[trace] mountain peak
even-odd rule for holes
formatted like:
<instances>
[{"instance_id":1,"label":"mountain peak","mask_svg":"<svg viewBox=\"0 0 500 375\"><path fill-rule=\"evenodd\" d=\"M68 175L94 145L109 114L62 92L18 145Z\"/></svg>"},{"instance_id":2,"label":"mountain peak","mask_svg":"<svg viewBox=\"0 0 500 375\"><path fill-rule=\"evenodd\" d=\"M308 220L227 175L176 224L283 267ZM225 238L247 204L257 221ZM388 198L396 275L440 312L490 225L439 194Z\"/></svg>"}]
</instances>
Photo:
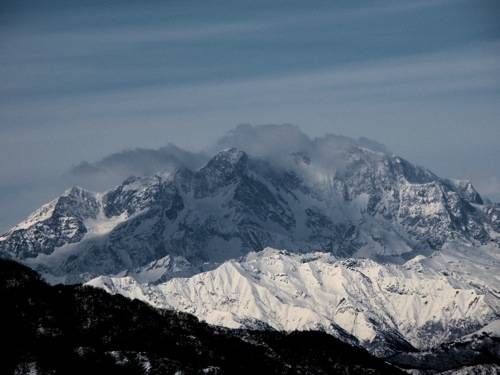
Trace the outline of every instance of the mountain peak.
<instances>
[{"instance_id":1,"label":"mountain peak","mask_svg":"<svg viewBox=\"0 0 500 375\"><path fill-rule=\"evenodd\" d=\"M218 161L222 161L227 162L233 165L246 161L247 157L247 154L243 151L235 147L231 147L222 150L218 153L216 154L212 160Z\"/></svg>"},{"instance_id":2,"label":"mountain peak","mask_svg":"<svg viewBox=\"0 0 500 375\"><path fill-rule=\"evenodd\" d=\"M219 174L227 176L231 174L236 170L241 169L245 167L248 160L248 156L245 152L233 147L222 150L223 151L218 152L203 168L201 168L200 172L205 173L214 174Z\"/></svg>"},{"instance_id":3,"label":"mountain peak","mask_svg":"<svg viewBox=\"0 0 500 375\"><path fill-rule=\"evenodd\" d=\"M213 193L217 189L223 186L226 186L234 182L242 172L246 169L248 158L246 153L236 148L228 148L219 152L202 168L198 172L197 196L201 197Z\"/></svg>"},{"instance_id":4,"label":"mountain peak","mask_svg":"<svg viewBox=\"0 0 500 375\"><path fill-rule=\"evenodd\" d=\"M66 190L62 195L62 196L81 197L91 195L95 194L94 193L90 191L79 186L75 186L77 185L74 186Z\"/></svg>"}]
</instances>

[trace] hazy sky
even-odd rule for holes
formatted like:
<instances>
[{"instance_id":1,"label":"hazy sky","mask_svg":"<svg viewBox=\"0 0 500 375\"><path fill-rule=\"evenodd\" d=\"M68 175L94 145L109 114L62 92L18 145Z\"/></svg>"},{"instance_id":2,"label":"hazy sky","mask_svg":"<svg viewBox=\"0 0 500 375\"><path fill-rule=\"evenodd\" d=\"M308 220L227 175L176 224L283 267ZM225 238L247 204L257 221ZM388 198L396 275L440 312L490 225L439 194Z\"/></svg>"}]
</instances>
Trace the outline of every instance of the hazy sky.
<instances>
[{"instance_id":1,"label":"hazy sky","mask_svg":"<svg viewBox=\"0 0 500 375\"><path fill-rule=\"evenodd\" d=\"M500 201L500 2L496 0L294 1L253 0L249 1L136 1L4 0L0 2L0 232L56 193L54 179L81 160L93 161L118 150L131 147L159 147L169 142L199 150L239 123L294 123L312 136L331 133L372 138L387 145L393 151L446 177L470 178L482 193Z\"/></svg>"}]
</instances>

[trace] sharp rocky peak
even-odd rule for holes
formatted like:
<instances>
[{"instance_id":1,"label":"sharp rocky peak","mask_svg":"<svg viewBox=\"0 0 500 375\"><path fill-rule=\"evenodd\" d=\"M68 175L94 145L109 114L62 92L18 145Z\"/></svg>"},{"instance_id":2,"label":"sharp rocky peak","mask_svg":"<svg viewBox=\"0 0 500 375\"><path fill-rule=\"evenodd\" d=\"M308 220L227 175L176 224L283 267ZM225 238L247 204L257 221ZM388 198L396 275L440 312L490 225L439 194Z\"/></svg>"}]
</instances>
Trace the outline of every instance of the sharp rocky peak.
<instances>
[{"instance_id":1,"label":"sharp rocky peak","mask_svg":"<svg viewBox=\"0 0 500 375\"><path fill-rule=\"evenodd\" d=\"M82 187L78 186L73 186L65 191L61 196L73 197L78 198L85 198L89 196L95 195L95 193L88 190Z\"/></svg>"},{"instance_id":2,"label":"sharp rocky peak","mask_svg":"<svg viewBox=\"0 0 500 375\"><path fill-rule=\"evenodd\" d=\"M232 171L241 168L245 167L248 160L248 155L243 151L233 147L225 149L219 152L203 167L201 169L202 172L211 171L216 171L223 172Z\"/></svg>"}]
</instances>

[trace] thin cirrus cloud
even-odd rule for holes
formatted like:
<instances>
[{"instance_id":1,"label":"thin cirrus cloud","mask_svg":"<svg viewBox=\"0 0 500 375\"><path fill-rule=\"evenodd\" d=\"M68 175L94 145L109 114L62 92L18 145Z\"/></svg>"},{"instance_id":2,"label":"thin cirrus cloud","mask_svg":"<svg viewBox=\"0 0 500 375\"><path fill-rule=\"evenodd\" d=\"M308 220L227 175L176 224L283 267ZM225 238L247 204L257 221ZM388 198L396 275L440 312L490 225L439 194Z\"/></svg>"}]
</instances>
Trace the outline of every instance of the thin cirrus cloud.
<instances>
[{"instance_id":1,"label":"thin cirrus cloud","mask_svg":"<svg viewBox=\"0 0 500 375\"><path fill-rule=\"evenodd\" d=\"M210 19L210 12L206 18L199 16L184 23L176 21L179 11L174 7L161 8L156 12L165 17L153 17L152 9L147 12L135 12L135 8L116 9L118 16L113 16L109 9L99 10L97 27L91 23L88 15L82 19L78 12L55 11L54 21L41 25L34 19L34 27L3 29L0 46L7 63L2 65L5 95L31 98L37 93L52 96L125 88L143 84L179 85L198 81L235 79L287 72L301 72L342 62L353 62L394 55L411 53L402 38L396 38L397 33L412 33L411 38L416 50L438 49L458 43L453 31L447 31L448 37L418 36L419 23L411 18L414 12L424 9L445 7L451 1L403 1L370 3L358 7L348 6L307 10L291 8L242 18L241 13L233 19ZM463 36L472 40L479 31L471 27L472 32ZM427 15L428 22L437 23L433 15ZM390 25L386 31L380 23ZM21 73L26 79L19 79Z\"/></svg>"},{"instance_id":2,"label":"thin cirrus cloud","mask_svg":"<svg viewBox=\"0 0 500 375\"><path fill-rule=\"evenodd\" d=\"M478 89L500 89L500 42L496 41L464 49L451 50L439 53L422 54L378 61L372 63L350 64L327 70L255 79L235 80L218 83L199 83L177 87L166 87L142 84L123 90L110 90L110 92L99 92L79 93L77 102L73 96L57 98L41 98L32 104L38 118L58 112L67 116L82 115L81 111L88 105L93 104L93 114L114 113L121 110L123 116L148 111L152 113L192 112L212 111L230 106L232 110L248 107L249 103L262 107L272 107L278 105L287 106L301 101L310 104L317 95L318 105L327 100L338 101L360 98L376 94L399 100L420 96L453 94ZM9 113L9 108L5 108L4 115ZM11 111L16 114L16 107Z\"/></svg>"}]
</instances>

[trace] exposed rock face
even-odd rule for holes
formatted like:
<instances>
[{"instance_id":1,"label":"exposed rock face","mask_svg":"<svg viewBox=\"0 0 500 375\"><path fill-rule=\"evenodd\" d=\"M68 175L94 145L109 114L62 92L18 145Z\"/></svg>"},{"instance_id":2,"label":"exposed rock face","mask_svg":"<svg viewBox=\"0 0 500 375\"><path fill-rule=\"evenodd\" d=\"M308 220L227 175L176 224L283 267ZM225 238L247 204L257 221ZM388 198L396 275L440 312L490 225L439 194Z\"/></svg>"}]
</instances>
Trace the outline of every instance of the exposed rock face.
<instances>
[{"instance_id":1,"label":"exposed rock face","mask_svg":"<svg viewBox=\"0 0 500 375\"><path fill-rule=\"evenodd\" d=\"M2 241L0 247L4 250L1 255L22 259L33 257L39 254L51 254L55 248L71 243L75 243L81 241L87 232L87 228L84 222L88 219L95 219L99 211L100 203L96 195L79 188L74 187L55 200L45 205L36 211L27 219L12 229L7 235L0 238Z\"/></svg>"}]
</instances>

